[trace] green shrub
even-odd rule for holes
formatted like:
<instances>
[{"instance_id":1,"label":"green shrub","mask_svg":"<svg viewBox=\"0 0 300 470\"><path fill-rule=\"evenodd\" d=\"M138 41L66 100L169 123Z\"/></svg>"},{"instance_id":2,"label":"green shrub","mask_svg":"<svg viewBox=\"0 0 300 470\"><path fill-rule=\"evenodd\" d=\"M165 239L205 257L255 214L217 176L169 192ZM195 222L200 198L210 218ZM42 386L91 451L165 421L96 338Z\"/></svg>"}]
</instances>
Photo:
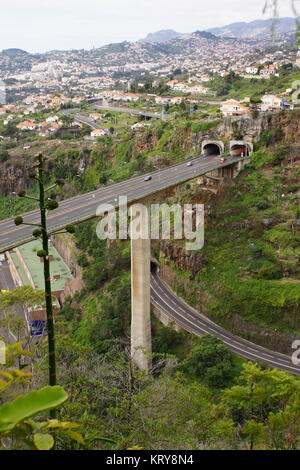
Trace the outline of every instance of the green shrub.
<instances>
[{"instance_id":1,"label":"green shrub","mask_svg":"<svg viewBox=\"0 0 300 470\"><path fill-rule=\"evenodd\" d=\"M268 266L263 266L258 272L258 277L262 279L272 280L273 279L280 279L282 278L282 274L281 270L278 266L272 265Z\"/></svg>"},{"instance_id":2,"label":"green shrub","mask_svg":"<svg viewBox=\"0 0 300 470\"><path fill-rule=\"evenodd\" d=\"M260 210L264 210L269 208L270 206L268 202L266 201L259 201L256 205L256 207Z\"/></svg>"},{"instance_id":3,"label":"green shrub","mask_svg":"<svg viewBox=\"0 0 300 470\"><path fill-rule=\"evenodd\" d=\"M217 119L217 120L205 122L192 123L191 126L191 132L194 133L202 132L206 132L211 129L214 128L220 124L221 120Z\"/></svg>"},{"instance_id":4,"label":"green shrub","mask_svg":"<svg viewBox=\"0 0 300 470\"><path fill-rule=\"evenodd\" d=\"M212 387L222 388L234 377L234 366L233 355L221 341L210 335L205 335L197 341L197 345L191 350L187 357L183 362L181 366L182 370L190 374L195 375Z\"/></svg>"}]
</instances>

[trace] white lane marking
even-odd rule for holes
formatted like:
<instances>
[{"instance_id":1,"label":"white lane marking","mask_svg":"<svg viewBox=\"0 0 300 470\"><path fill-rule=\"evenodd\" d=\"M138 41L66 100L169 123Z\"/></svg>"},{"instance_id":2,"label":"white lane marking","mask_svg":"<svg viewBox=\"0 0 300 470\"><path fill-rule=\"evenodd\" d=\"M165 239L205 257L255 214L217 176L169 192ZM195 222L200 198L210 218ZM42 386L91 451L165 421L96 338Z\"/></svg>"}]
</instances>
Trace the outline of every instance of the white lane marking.
<instances>
[{"instance_id":1,"label":"white lane marking","mask_svg":"<svg viewBox=\"0 0 300 470\"><path fill-rule=\"evenodd\" d=\"M232 341L229 341L226 336L217 332L218 335L224 338L223 342L233 349L235 349L241 352L245 355L246 354L251 356L262 361L268 361L269 363L284 367L297 372L298 374L300 371L299 367L298 369L287 364L283 362L283 363L278 362L272 359L267 359L264 357L260 356L257 352L254 354L247 350L247 346L245 347L241 342L241 347L232 345ZM176 311L160 296L158 292L153 289L155 293L164 304L171 309L184 320L191 324L192 326L197 328L206 333L208 332L200 327L196 325L185 317L181 315ZM171 313L166 310L165 312L166 314ZM155 279L153 278L156 285L158 285ZM261 354L265 354L262 351ZM155 302L159 305L161 304ZM176 316L175 319L176 321Z\"/></svg>"},{"instance_id":2,"label":"white lane marking","mask_svg":"<svg viewBox=\"0 0 300 470\"><path fill-rule=\"evenodd\" d=\"M205 324L205 326L208 330L209 331L215 333L213 334L218 334L218 336L223 338L228 339L228 335L224 334L221 333L216 324L214 328ZM177 304L172 300L171 296L167 295L166 293L159 284L153 276L153 280L157 287L164 296L165 297L172 301L172 303L176 305L177 309L178 308L178 304ZM189 310L184 310L180 308L183 313L190 318L191 318L198 324L204 325L203 324L203 320L195 319L195 314L191 315L186 312ZM275 359L274 355L271 355L261 350L261 354L272 359ZM253 351L257 354L258 349L247 345L246 348ZM233 343L240 345L239 341L232 340Z\"/></svg>"}]
</instances>

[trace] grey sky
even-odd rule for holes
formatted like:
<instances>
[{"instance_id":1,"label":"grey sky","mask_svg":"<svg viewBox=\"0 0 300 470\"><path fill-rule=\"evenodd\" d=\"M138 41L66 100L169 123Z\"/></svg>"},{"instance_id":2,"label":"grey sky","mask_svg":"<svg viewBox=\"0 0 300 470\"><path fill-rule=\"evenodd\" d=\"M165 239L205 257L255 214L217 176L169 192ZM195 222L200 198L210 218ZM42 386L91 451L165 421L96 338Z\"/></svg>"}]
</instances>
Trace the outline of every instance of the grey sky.
<instances>
[{"instance_id":1,"label":"grey sky","mask_svg":"<svg viewBox=\"0 0 300 470\"><path fill-rule=\"evenodd\" d=\"M162 29L174 29L180 32L188 32L238 21L248 21L262 17L263 0L105 0L1 0L1 8L0 49L16 47L33 52L41 52L53 49L89 48L96 47L112 42L117 42L125 40L135 40L145 36L149 32L153 32ZM281 10L281 16L291 16L291 11L288 0L280 0L282 5Z\"/></svg>"}]
</instances>

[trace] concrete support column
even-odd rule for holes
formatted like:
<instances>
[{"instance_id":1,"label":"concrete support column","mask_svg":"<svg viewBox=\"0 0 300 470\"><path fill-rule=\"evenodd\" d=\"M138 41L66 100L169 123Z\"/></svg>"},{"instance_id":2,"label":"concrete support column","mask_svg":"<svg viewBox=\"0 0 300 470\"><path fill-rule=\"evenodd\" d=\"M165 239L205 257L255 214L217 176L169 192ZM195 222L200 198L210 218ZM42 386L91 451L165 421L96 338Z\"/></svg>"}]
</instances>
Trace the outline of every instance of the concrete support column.
<instances>
[{"instance_id":1,"label":"concrete support column","mask_svg":"<svg viewBox=\"0 0 300 470\"><path fill-rule=\"evenodd\" d=\"M139 368L143 369L148 373L151 366L151 355L152 351L151 334L150 303L150 267L151 251L150 228L150 212L148 204L139 213L140 226L141 237L136 239L133 235L133 227L131 223L131 300L132 304L131 309L131 355L134 362ZM136 215L136 204L134 211L130 207L131 222ZM145 228L148 234L145 238Z\"/></svg>"}]
</instances>

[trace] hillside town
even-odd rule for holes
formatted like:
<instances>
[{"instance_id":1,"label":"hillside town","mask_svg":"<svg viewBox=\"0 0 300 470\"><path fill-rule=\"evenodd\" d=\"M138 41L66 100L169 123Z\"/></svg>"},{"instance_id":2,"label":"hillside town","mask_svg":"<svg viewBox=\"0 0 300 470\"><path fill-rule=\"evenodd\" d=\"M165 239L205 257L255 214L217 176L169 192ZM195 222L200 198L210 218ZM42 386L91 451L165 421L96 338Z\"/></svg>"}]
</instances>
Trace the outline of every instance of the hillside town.
<instances>
[{"instance_id":1,"label":"hillside town","mask_svg":"<svg viewBox=\"0 0 300 470\"><path fill-rule=\"evenodd\" d=\"M279 92L273 93L284 70L294 70L294 75L300 68L300 50L291 45L291 34L282 34L262 40L230 38L219 38L210 33L198 32L158 44L151 44L142 42L113 44L88 51L57 51L36 55L13 49L0 52L0 78L5 94L0 109L4 127L15 125L19 132L34 132L39 136L45 138L53 136L62 128L82 128L82 122L63 119L59 113L62 109L81 107L84 102L99 100L106 106L120 106L131 109L149 109L157 113L170 108L186 104L195 106L204 101L217 104L221 116L249 116L253 108L259 112L269 112L284 109L293 108L292 98L294 90L288 86ZM252 97L237 92L234 96L228 96L224 84L229 83L232 77L257 85L264 84L264 90L253 103ZM108 129L91 128L90 138L94 139L108 134ZM141 129L145 124L137 122L131 124L133 131ZM98 122L102 115L98 114L96 118L92 114L91 119ZM217 86L219 80L224 80L221 88Z\"/></svg>"},{"instance_id":2,"label":"hillside town","mask_svg":"<svg viewBox=\"0 0 300 470\"><path fill-rule=\"evenodd\" d=\"M43 54L30 54L20 50L5 50L0 53L0 80L6 84L7 102L13 102L26 99L31 95L35 95L35 104L47 104L47 93L65 95L74 100L89 96L98 97L105 97L113 100L134 101L139 98L131 95L120 95L118 91L131 91L132 82L138 90L145 91L145 84L150 81L154 85L161 80L167 80L167 84L174 93L187 94L209 94L206 84L216 77L223 77L233 72L238 75L268 80L273 76L277 76L279 68L287 64L300 65L300 55L291 45L291 34L277 35L257 41L253 39L219 38L210 33L198 32L158 44L141 43L141 42L113 44L88 51L55 51ZM184 82L168 78L178 71L183 72L187 78ZM60 104L66 104L65 100L62 96ZM26 104L31 104L27 99Z\"/></svg>"}]
</instances>

